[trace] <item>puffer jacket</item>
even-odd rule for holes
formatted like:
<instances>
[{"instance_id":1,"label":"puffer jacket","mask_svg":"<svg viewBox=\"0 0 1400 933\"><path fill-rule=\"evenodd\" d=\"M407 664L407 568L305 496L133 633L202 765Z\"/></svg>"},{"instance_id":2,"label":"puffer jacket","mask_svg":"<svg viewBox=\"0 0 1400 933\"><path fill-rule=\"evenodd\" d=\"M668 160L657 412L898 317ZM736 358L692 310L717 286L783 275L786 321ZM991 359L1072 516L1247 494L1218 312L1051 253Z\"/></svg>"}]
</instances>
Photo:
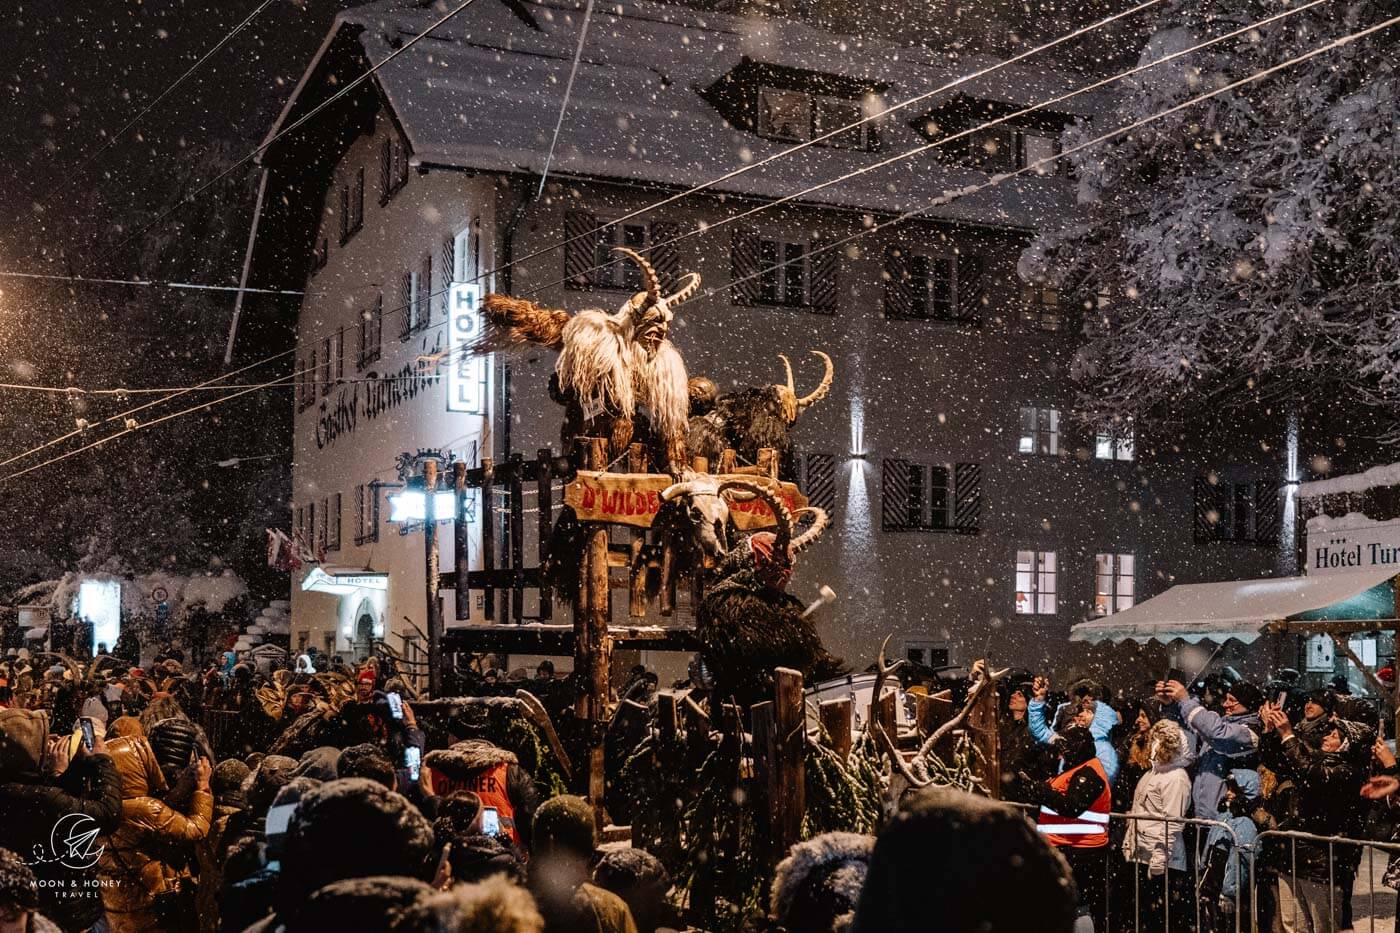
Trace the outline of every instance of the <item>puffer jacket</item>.
<instances>
[{"instance_id":1,"label":"puffer jacket","mask_svg":"<svg viewBox=\"0 0 1400 933\"><path fill-rule=\"evenodd\" d=\"M101 879L113 882L102 887L103 901L113 933L129 933L162 928L156 916L156 897L175 894L192 880L193 844L204 838L209 831L213 805L212 795L208 789L195 788L186 815L154 796L167 790L154 753L145 738L120 738L107 744L122 782L122 824L108 840L97 870Z\"/></svg>"},{"instance_id":2,"label":"puffer jacket","mask_svg":"<svg viewBox=\"0 0 1400 933\"><path fill-rule=\"evenodd\" d=\"M1115 781L1119 768L1118 754L1110 738L1112 730L1118 722L1118 713L1113 707L1103 701L1096 701L1094 717L1089 727L1095 746L1095 755L1103 766L1110 785ZM1028 705L1028 729L1037 742L1050 745L1057 738L1057 734L1046 721L1044 714L1045 702L1041 700L1032 700ZM1059 705L1055 713L1056 721L1070 707L1069 703Z\"/></svg>"},{"instance_id":3,"label":"puffer jacket","mask_svg":"<svg viewBox=\"0 0 1400 933\"><path fill-rule=\"evenodd\" d=\"M1258 765L1261 725L1258 715L1252 711L1236 715L1222 715L1206 708L1194 696L1163 706L1163 715L1180 723L1195 743L1197 770L1193 785L1193 802L1197 819L1219 820L1223 817L1218 808L1228 776L1234 769L1254 769Z\"/></svg>"},{"instance_id":4,"label":"puffer jacket","mask_svg":"<svg viewBox=\"0 0 1400 933\"><path fill-rule=\"evenodd\" d=\"M120 784L111 758L104 754L74 759L60 777L53 779L43 773L44 745L48 732L48 716L41 710L0 709L0 844L29 858L32 853L45 853L32 867L39 882L39 910L57 925L70 932L90 928L101 917L101 901L90 893L91 873L86 854L75 858L51 851L57 822L64 819L68 830L112 832L120 820Z\"/></svg>"},{"instance_id":5,"label":"puffer jacket","mask_svg":"<svg viewBox=\"0 0 1400 933\"><path fill-rule=\"evenodd\" d=\"M1122 850L1125 860L1146 865L1150 876L1160 876L1166 868L1185 871L1187 865L1183 836L1185 824L1150 819L1128 820ZM1166 764L1155 764L1140 778L1134 793L1131 813L1154 817L1186 817L1191 804L1192 781L1188 773L1189 758L1183 755Z\"/></svg>"},{"instance_id":6,"label":"puffer jacket","mask_svg":"<svg viewBox=\"0 0 1400 933\"><path fill-rule=\"evenodd\" d=\"M479 791L475 782L491 769L506 765L506 794L514 810L514 824L518 837L518 843L528 849L533 818L539 799L533 778L518 763L518 759L513 753L484 740L469 739L455 744L447 749L431 751L423 759L426 781L433 796L444 796L456 789Z\"/></svg>"}]
</instances>

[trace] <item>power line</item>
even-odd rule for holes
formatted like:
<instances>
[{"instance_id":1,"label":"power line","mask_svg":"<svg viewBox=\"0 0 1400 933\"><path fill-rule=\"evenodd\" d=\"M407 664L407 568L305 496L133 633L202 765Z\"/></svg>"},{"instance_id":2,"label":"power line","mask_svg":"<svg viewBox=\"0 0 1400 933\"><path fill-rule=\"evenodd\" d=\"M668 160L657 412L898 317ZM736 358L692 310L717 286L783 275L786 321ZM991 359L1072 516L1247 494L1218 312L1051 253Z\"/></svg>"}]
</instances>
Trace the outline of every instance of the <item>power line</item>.
<instances>
[{"instance_id":1,"label":"power line","mask_svg":"<svg viewBox=\"0 0 1400 933\"><path fill-rule=\"evenodd\" d=\"M117 131L109 136L105 144L86 158L73 170L73 174L80 173L107 151L129 130L138 123L150 112L189 78L214 55L224 47L276 0L264 0L249 15L203 54L196 62ZM46 203L56 191L51 191L39 200L39 204Z\"/></svg>"},{"instance_id":2,"label":"power line","mask_svg":"<svg viewBox=\"0 0 1400 933\"><path fill-rule=\"evenodd\" d=\"M540 179L536 197L543 193L560 133L564 122L585 43L594 5L594 0L587 0L578 40L572 62L560 110Z\"/></svg>"},{"instance_id":3,"label":"power line","mask_svg":"<svg viewBox=\"0 0 1400 933\"><path fill-rule=\"evenodd\" d=\"M304 291L279 289L243 288L236 286L226 286L152 280L146 279L125 279L47 274L0 270L0 277L38 280L59 281L97 285L112 285L189 290L245 292L271 295L298 296L304 295Z\"/></svg>"},{"instance_id":4,"label":"power line","mask_svg":"<svg viewBox=\"0 0 1400 933\"><path fill-rule=\"evenodd\" d=\"M938 139L828 180L820 182L772 201L768 201L740 213L698 226L684 233L649 245L649 250L669 246L749 218L757 214L803 198L816 192L982 132L993 127L1019 119L1038 110L1056 105L1276 22L1333 0L1310 0L1304 4L1241 27L1186 49L1175 52L1006 115ZM621 258L611 258L567 277L549 282L526 292L523 297L530 297L551 288L568 283L572 278L602 270L626 261Z\"/></svg>"},{"instance_id":5,"label":"power line","mask_svg":"<svg viewBox=\"0 0 1400 933\"><path fill-rule=\"evenodd\" d=\"M417 34L361 75L352 80L330 97L269 139L260 144L223 171L191 192L98 257L99 262L117 252L174 213L273 145L362 84L383 67L414 46L432 32L472 5L478 0L465 0L437 20L425 30Z\"/></svg>"},{"instance_id":6,"label":"power line","mask_svg":"<svg viewBox=\"0 0 1400 933\"><path fill-rule=\"evenodd\" d=\"M861 237L906 221L934 208L1030 172L1036 172L1048 165L1076 153L1130 133L1139 128L1205 101L1282 71L1400 23L1400 16L1396 16L1329 42L1317 48L1181 102L1173 106L1010 172L995 175L986 182L946 193L923 207L902 213L894 219L866 228L810 252L808 256L839 248ZM147 422L136 425L75 450L0 478L2 483L106 443L121 436L208 408L272 384L267 383ZM702 297L710 297L734 286L791 264L794 260L785 260L730 282L721 288L710 288Z\"/></svg>"}]
</instances>

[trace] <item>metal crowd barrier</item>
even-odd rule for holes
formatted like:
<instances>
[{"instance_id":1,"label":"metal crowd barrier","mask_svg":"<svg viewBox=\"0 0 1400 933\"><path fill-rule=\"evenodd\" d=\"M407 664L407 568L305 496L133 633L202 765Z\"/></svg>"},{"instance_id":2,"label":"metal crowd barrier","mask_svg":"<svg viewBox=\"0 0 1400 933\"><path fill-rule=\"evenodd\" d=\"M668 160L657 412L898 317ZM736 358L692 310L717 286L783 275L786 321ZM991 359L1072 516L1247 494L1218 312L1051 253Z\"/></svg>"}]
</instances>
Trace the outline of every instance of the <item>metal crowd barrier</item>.
<instances>
[{"instance_id":1,"label":"metal crowd barrier","mask_svg":"<svg viewBox=\"0 0 1400 933\"><path fill-rule=\"evenodd\" d=\"M220 759L233 755L237 752L238 726L241 713L236 710L204 709L202 717L202 725L212 748Z\"/></svg>"},{"instance_id":2,"label":"metal crowd barrier","mask_svg":"<svg viewBox=\"0 0 1400 933\"><path fill-rule=\"evenodd\" d=\"M1234 932L1242 933L1242 890L1244 882L1240 875L1242 853L1246 851L1232 827L1224 822L1193 818L1169 817L1138 813L1111 813L1109 826L1146 822L1162 823L1169 834L1172 826L1181 826L1183 833L1182 847L1187 856L1185 872L1190 878L1190 894L1194 923L1191 930L1202 933L1212 928L1202 924L1202 886L1207 865L1202 855L1205 839L1211 830L1218 828L1228 835L1231 845L1228 857L1238 879L1234 894ZM1141 933L1144 927L1143 916L1144 896L1149 897L1156 879L1145 878L1145 867L1141 862L1127 860L1122 854L1123 834L1110 832L1108 867L1105 872L1105 919L1108 930ZM1133 906L1132 926L1115 925L1113 911L1115 899L1115 869L1128 868L1133 874L1132 902ZM1174 892L1172 888L1173 869L1168 868L1161 878L1163 912L1160 924L1154 920L1147 924L1148 929L1172 930L1172 905ZM1195 827L1196 839L1192 839L1187 827ZM1168 851L1168 864L1172 858Z\"/></svg>"},{"instance_id":3,"label":"metal crowd barrier","mask_svg":"<svg viewBox=\"0 0 1400 933\"><path fill-rule=\"evenodd\" d=\"M1400 854L1400 843L1395 843L1335 836L1323 836L1295 831L1270 830L1261 833L1251 854L1251 923L1254 930L1259 928L1259 886L1261 874L1253 864L1269 842L1288 841L1288 874L1293 894L1289 920L1292 930L1307 933L1335 933L1356 928L1355 902L1357 893L1367 894L1367 915L1371 933L1375 933L1378 916L1376 897L1381 892L1394 905L1396 892L1388 887L1377 888L1375 864L1378 853ZM1300 916L1299 905L1298 845L1300 841L1327 845L1327 884L1328 906L1326 928L1320 929L1313 926L1310 919ZM1360 878L1360 864L1355 878L1346 870L1338 871L1337 856L1339 847L1360 849L1361 861L1366 867L1367 884L1365 892L1358 892L1356 883ZM1349 924L1339 925L1341 900L1350 896L1353 909ZM1278 867L1264 867L1265 877L1271 880L1279 877ZM1342 884L1349 884L1349 890L1342 889ZM1388 916L1394 924L1393 913Z\"/></svg>"}]
</instances>

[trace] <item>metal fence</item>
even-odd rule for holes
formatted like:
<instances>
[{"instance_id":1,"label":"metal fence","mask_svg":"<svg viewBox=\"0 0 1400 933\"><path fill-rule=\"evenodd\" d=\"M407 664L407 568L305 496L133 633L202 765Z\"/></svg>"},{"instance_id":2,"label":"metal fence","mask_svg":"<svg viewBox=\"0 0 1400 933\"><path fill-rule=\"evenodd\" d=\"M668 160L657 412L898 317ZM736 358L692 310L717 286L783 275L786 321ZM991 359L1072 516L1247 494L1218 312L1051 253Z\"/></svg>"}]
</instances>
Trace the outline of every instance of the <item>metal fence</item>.
<instances>
[{"instance_id":1,"label":"metal fence","mask_svg":"<svg viewBox=\"0 0 1400 933\"><path fill-rule=\"evenodd\" d=\"M1352 930L1373 933L1395 933L1397 892L1383 883L1389 858L1400 853L1400 843L1274 830L1259 833L1253 841L1243 841L1229 824L1218 821L1114 812L1109 819L1109 850L1106 855L1102 913L1104 932L1187 931L1202 933L1334 933ZM1159 823L1170 841L1173 831L1180 832L1185 867L1150 876L1147 864L1124 855L1123 840L1133 827ZM1211 859L1207 841L1228 842L1228 852ZM1232 873L1236 881L1232 894L1222 898L1223 879Z\"/></svg>"}]
</instances>

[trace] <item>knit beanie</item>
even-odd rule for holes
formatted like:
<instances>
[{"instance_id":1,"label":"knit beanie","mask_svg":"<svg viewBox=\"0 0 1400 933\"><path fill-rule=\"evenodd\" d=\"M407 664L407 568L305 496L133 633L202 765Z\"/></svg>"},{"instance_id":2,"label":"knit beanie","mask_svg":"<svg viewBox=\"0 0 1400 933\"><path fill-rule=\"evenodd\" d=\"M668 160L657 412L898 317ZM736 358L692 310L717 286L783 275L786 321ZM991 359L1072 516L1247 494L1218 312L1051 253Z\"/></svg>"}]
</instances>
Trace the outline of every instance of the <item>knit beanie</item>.
<instances>
[{"instance_id":1,"label":"knit beanie","mask_svg":"<svg viewBox=\"0 0 1400 933\"><path fill-rule=\"evenodd\" d=\"M1227 693L1233 697L1251 712L1257 712L1264 702L1264 697L1260 688L1251 682L1242 680L1235 683L1228 688Z\"/></svg>"}]
</instances>

